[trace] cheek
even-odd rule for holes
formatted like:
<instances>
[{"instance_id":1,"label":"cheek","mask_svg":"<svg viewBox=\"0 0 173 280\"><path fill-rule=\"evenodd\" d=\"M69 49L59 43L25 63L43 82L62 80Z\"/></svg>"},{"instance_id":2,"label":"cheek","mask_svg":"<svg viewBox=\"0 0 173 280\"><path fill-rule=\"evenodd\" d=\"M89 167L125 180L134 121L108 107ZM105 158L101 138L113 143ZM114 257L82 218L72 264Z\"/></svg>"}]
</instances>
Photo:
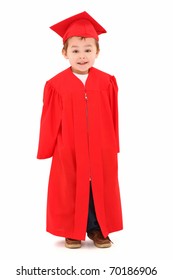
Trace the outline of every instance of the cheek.
<instances>
[{"instance_id":1,"label":"cheek","mask_svg":"<svg viewBox=\"0 0 173 280\"><path fill-rule=\"evenodd\" d=\"M73 57L69 57L69 60L71 64L75 63L76 59Z\"/></svg>"},{"instance_id":2,"label":"cheek","mask_svg":"<svg viewBox=\"0 0 173 280\"><path fill-rule=\"evenodd\" d=\"M92 56L92 60L95 60L97 58L97 54L95 54Z\"/></svg>"}]
</instances>

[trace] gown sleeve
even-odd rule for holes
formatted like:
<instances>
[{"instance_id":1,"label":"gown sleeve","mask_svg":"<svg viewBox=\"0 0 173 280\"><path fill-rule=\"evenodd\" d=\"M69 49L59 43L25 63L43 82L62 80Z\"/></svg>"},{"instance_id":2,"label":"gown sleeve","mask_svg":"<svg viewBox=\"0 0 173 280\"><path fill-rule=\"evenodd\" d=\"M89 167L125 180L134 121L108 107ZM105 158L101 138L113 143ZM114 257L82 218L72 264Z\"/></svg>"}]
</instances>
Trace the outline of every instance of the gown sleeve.
<instances>
[{"instance_id":1,"label":"gown sleeve","mask_svg":"<svg viewBox=\"0 0 173 280\"><path fill-rule=\"evenodd\" d=\"M118 113L118 86L116 80L114 76L111 76L110 84L110 88L109 93L110 103L112 114L114 127L115 133L116 143L117 149L117 153L121 152L120 151L119 138L119 130Z\"/></svg>"},{"instance_id":2,"label":"gown sleeve","mask_svg":"<svg viewBox=\"0 0 173 280\"><path fill-rule=\"evenodd\" d=\"M60 98L58 93L52 86L49 82L46 82L44 90L43 99L43 105L41 118L40 123L40 131L38 148L37 157L39 159L44 159L49 158L53 156L54 150L56 144L57 136L61 121L61 105Z\"/></svg>"}]
</instances>

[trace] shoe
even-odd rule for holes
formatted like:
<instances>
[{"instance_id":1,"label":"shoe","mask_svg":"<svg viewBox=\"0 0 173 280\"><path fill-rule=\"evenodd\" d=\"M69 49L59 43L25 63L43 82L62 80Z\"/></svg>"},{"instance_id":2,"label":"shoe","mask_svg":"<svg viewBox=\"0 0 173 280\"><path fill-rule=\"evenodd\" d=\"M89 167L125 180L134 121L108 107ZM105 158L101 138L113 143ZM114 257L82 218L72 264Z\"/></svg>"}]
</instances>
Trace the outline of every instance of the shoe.
<instances>
[{"instance_id":1,"label":"shoe","mask_svg":"<svg viewBox=\"0 0 173 280\"><path fill-rule=\"evenodd\" d=\"M108 236L105 239L104 237L101 232L102 231L97 230L93 230L93 231L87 233L87 236L92 240L93 240L95 246L99 248L107 248L111 247L112 243L113 243Z\"/></svg>"},{"instance_id":2,"label":"shoe","mask_svg":"<svg viewBox=\"0 0 173 280\"><path fill-rule=\"evenodd\" d=\"M67 238L65 238L65 247L72 249L76 249L81 247L81 242L82 241L73 239Z\"/></svg>"}]
</instances>

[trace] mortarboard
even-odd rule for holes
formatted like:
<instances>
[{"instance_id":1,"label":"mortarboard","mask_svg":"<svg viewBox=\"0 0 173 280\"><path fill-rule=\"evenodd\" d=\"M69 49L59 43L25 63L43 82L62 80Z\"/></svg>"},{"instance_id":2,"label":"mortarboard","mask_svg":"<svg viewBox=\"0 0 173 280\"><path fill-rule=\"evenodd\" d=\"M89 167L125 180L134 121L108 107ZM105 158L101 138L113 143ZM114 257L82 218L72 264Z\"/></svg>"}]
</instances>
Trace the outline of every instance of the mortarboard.
<instances>
[{"instance_id":1,"label":"mortarboard","mask_svg":"<svg viewBox=\"0 0 173 280\"><path fill-rule=\"evenodd\" d=\"M74 36L96 38L94 39L98 40L98 35L103 34L101 33L106 33L106 30L86 12L84 10L84 12L77 14L62 21L50 27L50 28L63 38L63 42L64 42L69 38Z\"/></svg>"}]
</instances>

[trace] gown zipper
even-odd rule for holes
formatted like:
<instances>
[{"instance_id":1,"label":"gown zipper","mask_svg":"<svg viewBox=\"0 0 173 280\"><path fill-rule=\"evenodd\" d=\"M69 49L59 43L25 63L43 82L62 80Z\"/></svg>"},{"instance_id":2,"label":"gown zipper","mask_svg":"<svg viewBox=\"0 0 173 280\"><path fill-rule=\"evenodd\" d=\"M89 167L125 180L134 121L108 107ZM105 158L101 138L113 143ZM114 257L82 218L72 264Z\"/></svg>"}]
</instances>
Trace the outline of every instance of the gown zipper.
<instances>
[{"instance_id":1,"label":"gown zipper","mask_svg":"<svg viewBox=\"0 0 173 280\"><path fill-rule=\"evenodd\" d=\"M88 97L86 92L85 91L85 95L86 107L86 114L87 128L87 133L88 147L89 162L89 181L91 181L91 169L90 160L90 156L89 141L89 129L88 114Z\"/></svg>"}]
</instances>

